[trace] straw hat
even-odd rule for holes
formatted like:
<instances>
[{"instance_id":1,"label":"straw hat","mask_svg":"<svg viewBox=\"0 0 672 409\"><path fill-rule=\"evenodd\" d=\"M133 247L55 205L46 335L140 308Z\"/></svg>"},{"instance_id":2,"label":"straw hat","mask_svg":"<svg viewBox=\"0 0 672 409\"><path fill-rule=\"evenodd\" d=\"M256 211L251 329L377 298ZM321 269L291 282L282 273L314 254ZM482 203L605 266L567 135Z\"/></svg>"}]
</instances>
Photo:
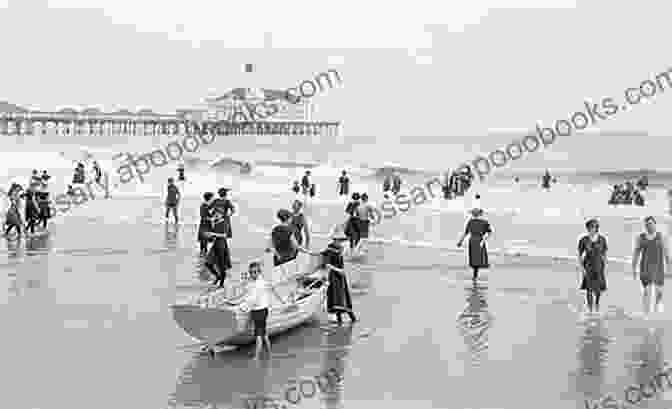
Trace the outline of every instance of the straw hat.
<instances>
[{"instance_id":1,"label":"straw hat","mask_svg":"<svg viewBox=\"0 0 672 409\"><path fill-rule=\"evenodd\" d=\"M331 232L330 237L333 240L347 240L347 236L345 234L344 228L342 224L339 224L335 225Z\"/></svg>"},{"instance_id":2,"label":"straw hat","mask_svg":"<svg viewBox=\"0 0 672 409\"><path fill-rule=\"evenodd\" d=\"M479 208L473 208L470 212L473 217L477 217L483 215L484 213L483 209Z\"/></svg>"}]
</instances>

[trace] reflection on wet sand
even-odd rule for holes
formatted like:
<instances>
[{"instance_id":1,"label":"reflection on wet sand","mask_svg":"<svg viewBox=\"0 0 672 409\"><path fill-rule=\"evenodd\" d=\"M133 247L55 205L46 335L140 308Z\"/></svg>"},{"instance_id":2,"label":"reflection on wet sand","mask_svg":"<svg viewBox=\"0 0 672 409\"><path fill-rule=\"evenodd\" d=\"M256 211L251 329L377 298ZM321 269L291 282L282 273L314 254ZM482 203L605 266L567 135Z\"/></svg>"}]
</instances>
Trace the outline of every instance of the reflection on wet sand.
<instances>
[{"instance_id":1,"label":"reflection on wet sand","mask_svg":"<svg viewBox=\"0 0 672 409\"><path fill-rule=\"evenodd\" d=\"M328 388L325 392L321 392L320 396L327 409L335 409L344 407L343 396L346 368L346 359L349 353L349 346L352 345L353 331L353 325L333 328L325 333L323 345L325 348L321 374L336 373L342 380L333 388Z\"/></svg>"},{"instance_id":2,"label":"reflection on wet sand","mask_svg":"<svg viewBox=\"0 0 672 409\"><path fill-rule=\"evenodd\" d=\"M164 232L164 246L168 249L174 250L178 248L178 241L179 225L172 225L166 222Z\"/></svg>"},{"instance_id":3,"label":"reflection on wet sand","mask_svg":"<svg viewBox=\"0 0 672 409\"><path fill-rule=\"evenodd\" d=\"M474 282L472 286L466 288L467 294L467 303L464 310L458 316L457 321L459 329L464 339L470 354L470 362L472 367L479 367L484 359L488 348L488 331L493 322L493 315L488 311L487 298L487 286Z\"/></svg>"},{"instance_id":4,"label":"reflection on wet sand","mask_svg":"<svg viewBox=\"0 0 672 409\"><path fill-rule=\"evenodd\" d=\"M663 393L670 389L669 385L658 376L666 370L665 366L662 343L662 330L654 329L642 329L642 340L636 347L632 354L631 362L634 368L634 379L632 384L639 386L642 401L656 398L661 398ZM634 392L630 394L633 400L638 401L638 395Z\"/></svg>"},{"instance_id":5,"label":"reflection on wet sand","mask_svg":"<svg viewBox=\"0 0 672 409\"><path fill-rule=\"evenodd\" d=\"M265 364L260 364L251 359L253 349L248 347L220 353L213 359L204 354L197 354L184 369L178 380L173 398L178 408L182 405L216 405L224 407L232 406L238 408L245 407L243 399L266 395L280 399L288 379L294 378L306 366L318 367L316 354L291 353L306 347L318 348L321 343L321 327L314 323L296 328L283 335L272 338L272 356Z\"/></svg>"},{"instance_id":6,"label":"reflection on wet sand","mask_svg":"<svg viewBox=\"0 0 672 409\"><path fill-rule=\"evenodd\" d=\"M266 397L275 399L291 407L285 400L285 391L291 386L293 380L299 382L303 379L311 379L333 368L342 376L345 366L344 361L352 341L353 328L349 326L338 327L314 322L297 328L284 335L272 338L272 358L259 361L251 359L253 348L247 347L219 354L213 359L205 354L196 354L182 372L178 379L175 392L170 399L170 408L199 407L222 407L245 408L247 399ZM327 403L328 407L341 407L343 383L334 390L319 394L321 400Z\"/></svg>"},{"instance_id":7,"label":"reflection on wet sand","mask_svg":"<svg viewBox=\"0 0 672 409\"><path fill-rule=\"evenodd\" d=\"M608 346L611 340L602 319L589 319L581 323L583 332L579 339L578 352L578 371L575 378L578 395L588 400L597 400L601 398L603 394L604 378L604 371L607 363L608 355Z\"/></svg>"}]
</instances>

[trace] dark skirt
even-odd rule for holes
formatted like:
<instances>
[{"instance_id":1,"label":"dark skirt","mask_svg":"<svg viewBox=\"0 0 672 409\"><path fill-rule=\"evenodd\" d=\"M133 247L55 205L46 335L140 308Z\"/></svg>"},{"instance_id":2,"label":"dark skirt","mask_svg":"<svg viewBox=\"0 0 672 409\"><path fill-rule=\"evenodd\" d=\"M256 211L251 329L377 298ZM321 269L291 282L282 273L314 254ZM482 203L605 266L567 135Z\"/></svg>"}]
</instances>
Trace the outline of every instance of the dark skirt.
<instances>
[{"instance_id":1,"label":"dark skirt","mask_svg":"<svg viewBox=\"0 0 672 409\"><path fill-rule=\"evenodd\" d=\"M205 233L213 231L212 230L210 224L207 222L200 222L197 235L197 239L200 243L200 241L209 241L210 239L211 238L205 236Z\"/></svg>"},{"instance_id":2,"label":"dark skirt","mask_svg":"<svg viewBox=\"0 0 672 409\"><path fill-rule=\"evenodd\" d=\"M359 219L355 217L350 217L346 223L345 230L345 234L349 239L355 240L360 237L360 228Z\"/></svg>"},{"instance_id":3,"label":"dark skirt","mask_svg":"<svg viewBox=\"0 0 672 409\"><path fill-rule=\"evenodd\" d=\"M223 222L225 223L224 228L227 238L232 238L232 233L231 222L230 217L226 216L225 219L227 221Z\"/></svg>"},{"instance_id":4,"label":"dark skirt","mask_svg":"<svg viewBox=\"0 0 672 409\"><path fill-rule=\"evenodd\" d=\"M370 222L369 220L357 219L358 220L359 232L359 237L365 239L369 238L369 232Z\"/></svg>"},{"instance_id":5,"label":"dark skirt","mask_svg":"<svg viewBox=\"0 0 672 409\"><path fill-rule=\"evenodd\" d=\"M12 208L9 208L11 209L7 211L5 218L5 224L9 225L20 226L21 224L21 220L19 215L16 209Z\"/></svg>"},{"instance_id":6,"label":"dark skirt","mask_svg":"<svg viewBox=\"0 0 672 409\"><path fill-rule=\"evenodd\" d=\"M258 337L261 336L266 336L267 323L268 311L268 307L263 309L250 311L250 319L252 320L254 327L254 335Z\"/></svg>"},{"instance_id":7,"label":"dark skirt","mask_svg":"<svg viewBox=\"0 0 672 409\"><path fill-rule=\"evenodd\" d=\"M278 266L290 261L296 259L298 253L299 252L295 251L287 254L279 254L281 255L274 254L274 266Z\"/></svg>"},{"instance_id":8,"label":"dark skirt","mask_svg":"<svg viewBox=\"0 0 672 409\"><path fill-rule=\"evenodd\" d=\"M219 239L214 242L209 251L207 257L207 263L208 263L217 267L220 274L225 276L226 271L230 270L232 266L229 249L224 239Z\"/></svg>"},{"instance_id":9,"label":"dark skirt","mask_svg":"<svg viewBox=\"0 0 672 409\"><path fill-rule=\"evenodd\" d=\"M583 276L580 288L580 290L588 290L596 292L601 292L606 291L606 278L604 273L604 269L594 269L586 268L586 274Z\"/></svg>"},{"instance_id":10,"label":"dark skirt","mask_svg":"<svg viewBox=\"0 0 672 409\"><path fill-rule=\"evenodd\" d=\"M327 289L327 313L352 312L352 302L348 283L346 276L330 269L329 276L329 285Z\"/></svg>"},{"instance_id":11,"label":"dark skirt","mask_svg":"<svg viewBox=\"0 0 672 409\"><path fill-rule=\"evenodd\" d=\"M476 236L471 236L469 242L469 266L473 268L489 268L488 255L487 248L480 244L482 237Z\"/></svg>"}]
</instances>

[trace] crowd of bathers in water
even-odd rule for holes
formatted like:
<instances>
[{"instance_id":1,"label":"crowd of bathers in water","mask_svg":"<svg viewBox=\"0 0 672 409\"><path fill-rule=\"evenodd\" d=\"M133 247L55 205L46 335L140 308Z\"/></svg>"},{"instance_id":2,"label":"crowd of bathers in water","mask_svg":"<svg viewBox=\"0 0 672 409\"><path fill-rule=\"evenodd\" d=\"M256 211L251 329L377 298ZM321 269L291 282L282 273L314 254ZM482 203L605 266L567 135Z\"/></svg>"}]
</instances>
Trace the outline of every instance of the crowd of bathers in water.
<instances>
[{"instance_id":1,"label":"crowd of bathers in water","mask_svg":"<svg viewBox=\"0 0 672 409\"><path fill-rule=\"evenodd\" d=\"M648 186L648 179L644 176L638 180L636 184L626 180L625 184L618 184L613 186L613 189L608 203L611 205L627 204L628 205L645 206L645 201L641 192L646 190Z\"/></svg>"},{"instance_id":2,"label":"crowd of bathers in water","mask_svg":"<svg viewBox=\"0 0 672 409\"><path fill-rule=\"evenodd\" d=\"M5 217L4 235L9 238L11 232L16 231L17 237L21 237L24 232L35 233L35 226L40 225L46 230L48 221L51 216L51 205L47 188L50 177L45 169L40 176L37 170L33 170L30 180L26 189L21 185L15 182L11 184L7 194L10 202L10 205Z\"/></svg>"}]
</instances>

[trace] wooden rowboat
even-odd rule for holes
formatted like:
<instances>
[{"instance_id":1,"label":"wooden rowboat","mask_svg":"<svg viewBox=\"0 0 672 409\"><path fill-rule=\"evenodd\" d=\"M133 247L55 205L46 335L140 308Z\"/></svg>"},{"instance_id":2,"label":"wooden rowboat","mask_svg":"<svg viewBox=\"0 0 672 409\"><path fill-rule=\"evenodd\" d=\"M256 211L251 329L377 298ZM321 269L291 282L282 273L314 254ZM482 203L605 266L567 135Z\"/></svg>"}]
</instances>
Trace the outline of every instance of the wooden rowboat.
<instances>
[{"instance_id":1,"label":"wooden rowboat","mask_svg":"<svg viewBox=\"0 0 672 409\"><path fill-rule=\"evenodd\" d=\"M173 318L179 327L193 338L206 344L208 350L214 350L216 345L244 345L255 342L250 314L242 308L241 303L245 296L244 289L239 286L235 290L235 295L217 303L217 305L205 305L194 302L183 304L176 304L171 306ZM278 303L276 299L269 309L267 324L267 332L269 336L277 335L312 319L322 312L328 284L325 271L319 269L309 273L298 271L288 274L285 270L283 279L270 280L279 294L284 299L290 298L289 293L293 301L288 305ZM316 263L314 259L307 264L309 269L315 268ZM277 268L288 269L284 265Z\"/></svg>"}]
</instances>

